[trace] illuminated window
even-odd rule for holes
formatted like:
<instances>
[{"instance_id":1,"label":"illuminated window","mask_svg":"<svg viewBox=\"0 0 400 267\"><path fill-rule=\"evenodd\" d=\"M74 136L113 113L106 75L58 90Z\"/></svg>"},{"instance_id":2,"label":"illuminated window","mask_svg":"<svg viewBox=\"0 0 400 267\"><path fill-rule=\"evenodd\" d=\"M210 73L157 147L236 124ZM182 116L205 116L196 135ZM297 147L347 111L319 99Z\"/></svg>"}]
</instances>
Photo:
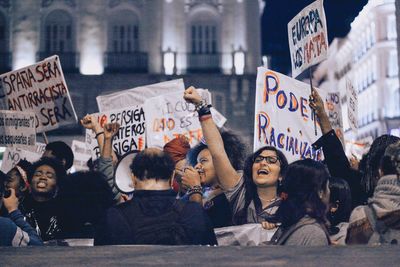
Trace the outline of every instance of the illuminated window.
<instances>
[{"instance_id":1,"label":"illuminated window","mask_svg":"<svg viewBox=\"0 0 400 267\"><path fill-rule=\"evenodd\" d=\"M219 38L219 20L216 14L207 10L202 10L192 14L188 21L188 38L187 42L189 49L189 53L187 59L188 72L195 71L193 72L202 71L220 71Z\"/></svg>"},{"instance_id":2,"label":"illuminated window","mask_svg":"<svg viewBox=\"0 0 400 267\"><path fill-rule=\"evenodd\" d=\"M139 41L140 37L139 25L139 21L135 13L131 11L125 10L114 14L111 19L109 26L109 47L107 51L117 53L127 53L138 52L140 49L140 45Z\"/></svg>"},{"instance_id":3,"label":"illuminated window","mask_svg":"<svg viewBox=\"0 0 400 267\"><path fill-rule=\"evenodd\" d=\"M108 26L108 46L106 60L106 67L109 71L146 72L148 65L148 57L146 52L141 51L141 46L140 42L142 33L141 32L140 21L138 16L134 11L128 10L118 10L113 12L110 18Z\"/></svg>"},{"instance_id":4,"label":"illuminated window","mask_svg":"<svg viewBox=\"0 0 400 267\"><path fill-rule=\"evenodd\" d=\"M191 46L193 54L213 54L217 53L217 26L209 22L199 21L201 22L197 22L191 26Z\"/></svg>"},{"instance_id":5,"label":"illuminated window","mask_svg":"<svg viewBox=\"0 0 400 267\"><path fill-rule=\"evenodd\" d=\"M62 10L55 10L48 15L45 21L44 32L44 51L50 53L59 53L74 52L73 24L71 16L66 12Z\"/></svg>"}]
</instances>

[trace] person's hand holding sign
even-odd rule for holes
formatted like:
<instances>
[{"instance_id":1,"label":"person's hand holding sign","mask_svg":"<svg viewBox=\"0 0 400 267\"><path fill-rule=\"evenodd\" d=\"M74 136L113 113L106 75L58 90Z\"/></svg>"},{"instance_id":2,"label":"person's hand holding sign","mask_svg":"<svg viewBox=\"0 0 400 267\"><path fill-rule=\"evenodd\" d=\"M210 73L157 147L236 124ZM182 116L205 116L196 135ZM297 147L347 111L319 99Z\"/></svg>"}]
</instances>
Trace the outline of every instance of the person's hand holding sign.
<instances>
[{"instance_id":1,"label":"person's hand holding sign","mask_svg":"<svg viewBox=\"0 0 400 267\"><path fill-rule=\"evenodd\" d=\"M120 126L119 123L108 123L103 126L104 135L104 145L103 150L100 155L104 158L108 158L112 157L114 165L115 165L117 161L118 161L116 156L113 152L112 147L112 140L114 136L119 130Z\"/></svg>"},{"instance_id":2,"label":"person's hand holding sign","mask_svg":"<svg viewBox=\"0 0 400 267\"><path fill-rule=\"evenodd\" d=\"M88 113L85 117L80 120L81 123L84 128L92 130L95 134L97 134L102 131L100 124L99 124L97 119L96 116L89 114Z\"/></svg>"},{"instance_id":3,"label":"person's hand holding sign","mask_svg":"<svg viewBox=\"0 0 400 267\"><path fill-rule=\"evenodd\" d=\"M313 88L312 93L309 98L309 102L310 108L312 108L315 112L316 116L318 117L322 133L325 134L332 130L331 124L330 123L329 118L324 108L324 103L317 91Z\"/></svg>"},{"instance_id":4,"label":"person's hand holding sign","mask_svg":"<svg viewBox=\"0 0 400 267\"><path fill-rule=\"evenodd\" d=\"M121 126L117 123L107 123L106 125L105 123L103 130L104 128L104 138L107 139L112 139L113 137L118 131L120 127Z\"/></svg>"},{"instance_id":5,"label":"person's hand holding sign","mask_svg":"<svg viewBox=\"0 0 400 267\"><path fill-rule=\"evenodd\" d=\"M189 103L191 103L195 105L196 106L200 104L202 100L202 98L195 88L196 87L191 86L185 90L183 98Z\"/></svg>"}]
</instances>

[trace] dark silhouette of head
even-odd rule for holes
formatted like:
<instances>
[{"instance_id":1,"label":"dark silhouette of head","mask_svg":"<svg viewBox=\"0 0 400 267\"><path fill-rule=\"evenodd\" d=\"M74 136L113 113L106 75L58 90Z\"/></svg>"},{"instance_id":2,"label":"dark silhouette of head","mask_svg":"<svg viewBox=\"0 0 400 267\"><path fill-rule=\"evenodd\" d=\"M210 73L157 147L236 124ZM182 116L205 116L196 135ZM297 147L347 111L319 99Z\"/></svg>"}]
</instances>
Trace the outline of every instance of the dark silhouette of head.
<instances>
[{"instance_id":1,"label":"dark silhouette of head","mask_svg":"<svg viewBox=\"0 0 400 267\"><path fill-rule=\"evenodd\" d=\"M364 168L359 170L363 173L361 182L364 187L368 197L372 196L375 188L380 177L379 173L379 169L381 162L381 160L387 147L391 144L393 144L400 141L400 138L395 136L389 135L382 135L374 140L368 153L367 152Z\"/></svg>"},{"instance_id":2,"label":"dark silhouette of head","mask_svg":"<svg viewBox=\"0 0 400 267\"><path fill-rule=\"evenodd\" d=\"M67 144L61 141L54 141L56 142L51 142L47 144L45 148L45 152L43 153L43 157L54 157L58 159L58 160L62 162L66 170L70 169L73 165L74 157L72 150Z\"/></svg>"}]
</instances>

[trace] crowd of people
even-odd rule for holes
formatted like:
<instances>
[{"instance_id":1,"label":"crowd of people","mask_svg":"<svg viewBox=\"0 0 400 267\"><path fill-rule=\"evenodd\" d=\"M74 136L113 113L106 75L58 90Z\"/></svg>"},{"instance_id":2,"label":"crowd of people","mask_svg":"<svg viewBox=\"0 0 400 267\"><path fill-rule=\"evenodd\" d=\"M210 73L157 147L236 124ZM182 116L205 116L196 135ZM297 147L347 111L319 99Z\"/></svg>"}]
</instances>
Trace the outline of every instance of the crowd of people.
<instances>
[{"instance_id":1,"label":"crowd of people","mask_svg":"<svg viewBox=\"0 0 400 267\"><path fill-rule=\"evenodd\" d=\"M71 239L90 239L96 245L144 244L149 245L218 245L217 230L226 227L237 229L244 225L253 224L274 234L262 244L318 246L356 244L397 244L400 238L400 137L384 135L375 139L369 151L356 167L350 164L342 145L331 126L321 98L314 89L310 97L310 107L314 110L323 134L313 145L315 149L322 148L325 160L321 162L303 158L289 164L283 152L273 146L265 146L252 153L248 153L239 136L225 129L219 129L214 123L209 104L205 103L195 88L191 87L185 90L183 97L187 102L195 105L204 137L202 141L191 149L186 137L180 136L166 144L163 149L147 148L137 153L130 165L130 172L125 175L131 178L134 192L129 195L119 191L114 179L115 169L119 156L114 153L112 147L113 138L119 128L118 123L109 123L101 127L96 117L87 114L81 121L82 126L94 132L100 149L100 157L88 163L90 171L69 173L73 160L72 149L62 141L48 143L42 159L32 163L22 160L7 173L0 173L0 246L52 245L65 245Z\"/></svg>"}]
</instances>

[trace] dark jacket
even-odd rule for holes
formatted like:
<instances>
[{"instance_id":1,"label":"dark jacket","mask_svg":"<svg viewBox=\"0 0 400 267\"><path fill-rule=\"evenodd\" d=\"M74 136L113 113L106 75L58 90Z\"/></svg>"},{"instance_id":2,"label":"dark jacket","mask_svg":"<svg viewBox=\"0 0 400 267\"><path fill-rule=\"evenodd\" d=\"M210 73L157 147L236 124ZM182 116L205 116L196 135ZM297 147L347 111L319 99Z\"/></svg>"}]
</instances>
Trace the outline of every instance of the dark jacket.
<instances>
[{"instance_id":1,"label":"dark jacket","mask_svg":"<svg viewBox=\"0 0 400 267\"><path fill-rule=\"evenodd\" d=\"M122 210L126 210L132 207L132 213L140 212L146 216L153 217L159 216L170 211L175 203L176 199L176 193L172 190L139 190L134 192L133 199L108 210L104 219L97 228L95 239L95 245L137 244L132 235L132 230L128 220ZM188 244L199 245L212 245L217 244L215 235L213 231L212 224L200 205L193 202L188 202L182 205L184 205L177 222L182 227L189 238ZM140 207L140 211L134 209L138 206Z\"/></svg>"},{"instance_id":2,"label":"dark jacket","mask_svg":"<svg viewBox=\"0 0 400 267\"><path fill-rule=\"evenodd\" d=\"M25 221L23 216L19 210L15 210L9 214L9 218L0 217L0 246L12 246L17 247L31 245L41 245L43 244L40 238L37 234L35 230Z\"/></svg>"},{"instance_id":3,"label":"dark jacket","mask_svg":"<svg viewBox=\"0 0 400 267\"><path fill-rule=\"evenodd\" d=\"M314 149L318 149L322 147L325 159L325 162L328 167L331 176L336 177L340 177L347 181L349 185L351 191L352 203L353 208L358 206L363 205L367 202L368 196L361 184L362 174L360 171L355 170L350 167L350 164L346 156L342 145L340 141L333 130L330 131L318 139L313 145Z\"/></svg>"},{"instance_id":4,"label":"dark jacket","mask_svg":"<svg viewBox=\"0 0 400 267\"><path fill-rule=\"evenodd\" d=\"M22 212L26 218L26 220L37 232L44 242L50 240L57 238L61 231L58 219L58 213L60 212L58 199L54 198L48 201L42 202L38 202L34 200L30 195L23 202L23 208Z\"/></svg>"}]
</instances>

